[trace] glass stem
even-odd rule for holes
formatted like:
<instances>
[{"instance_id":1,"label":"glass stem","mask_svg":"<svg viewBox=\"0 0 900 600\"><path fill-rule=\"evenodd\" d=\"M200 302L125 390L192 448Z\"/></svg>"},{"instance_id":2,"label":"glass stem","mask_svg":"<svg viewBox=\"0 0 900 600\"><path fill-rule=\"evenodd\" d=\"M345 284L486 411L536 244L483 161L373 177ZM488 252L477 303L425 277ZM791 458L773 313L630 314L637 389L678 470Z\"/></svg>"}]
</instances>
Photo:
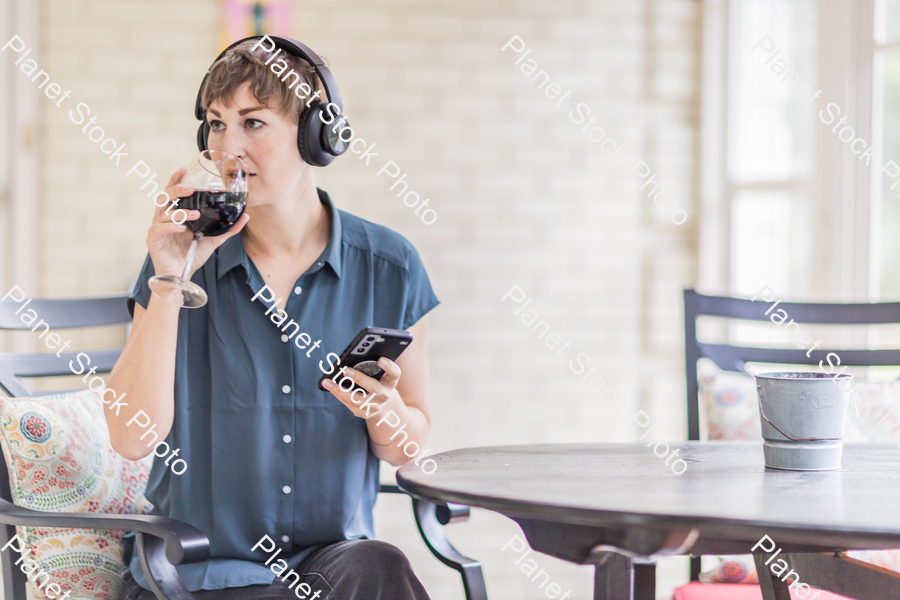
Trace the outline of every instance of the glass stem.
<instances>
[{"instance_id":1,"label":"glass stem","mask_svg":"<svg viewBox=\"0 0 900 600\"><path fill-rule=\"evenodd\" d=\"M192 264L196 249L203 234L198 232L194 232L193 239L188 252L182 273L180 278L184 280Z\"/></svg>"}]
</instances>

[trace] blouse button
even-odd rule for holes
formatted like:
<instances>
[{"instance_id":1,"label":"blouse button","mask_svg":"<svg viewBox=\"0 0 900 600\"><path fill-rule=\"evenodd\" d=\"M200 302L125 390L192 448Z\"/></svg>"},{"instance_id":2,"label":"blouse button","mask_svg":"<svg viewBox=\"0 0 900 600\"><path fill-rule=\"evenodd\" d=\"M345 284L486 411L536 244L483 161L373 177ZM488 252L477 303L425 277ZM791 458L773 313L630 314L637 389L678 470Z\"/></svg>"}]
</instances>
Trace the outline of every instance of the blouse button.
<instances>
[{"instance_id":1,"label":"blouse button","mask_svg":"<svg viewBox=\"0 0 900 600\"><path fill-rule=\"evenodd\" d=\"M290 443L292 439L293 438L289 435L284 435L283 438L284 443Z\"/></svg>"},{"instance_id":2,"label":"blouse button","mask_svg":"<svg viewBox=\"0 0 900 600\"><path fill-rule=\"evenodd\" d=\"M301 294L302 290L303 289L299 286L298 286L294 288L294 293L297 295Z\"/></svg>"},{"instance_id":3,"label":"blouse button","mask_svg":"<svg viewBox=\"0 0 900 600\"><path fill-rule=\"evenodd\" d=\"M288 535L285 535L281 536L281 541L284 543L288 543L290 542L290 538Z\"/></svg>"},{"instance_id":4,"label":"blouse button","mask_svg":"<svg viewBox=\"0 0 900 600\"><path fill-rule=\"evenodd\" d=\"M282 489L282 491L286 494L290 494L291 492L291 487L289 486L284 486Z\"/></svg>"},{"instance_id":5,"label":"blouse button","mask_svg":"<svg viewBox=\"0 0 900 600\"><path fill-rule=\"evenodd\" d=\"M281 337L281 341L286 343L287 342L288 342L290 338L285 334L284 333Z\"/></svg>"},{"instance_id":6,"label":"blouse button","mask_svg":"<svg viewBox=\"0 0 900 600\"><path fill-rule=\"evenodd\" d=\"M284 385L282 388L282 392L286 394L290 393L291 389L289 385Z\"/></svg>"}]
</instances>

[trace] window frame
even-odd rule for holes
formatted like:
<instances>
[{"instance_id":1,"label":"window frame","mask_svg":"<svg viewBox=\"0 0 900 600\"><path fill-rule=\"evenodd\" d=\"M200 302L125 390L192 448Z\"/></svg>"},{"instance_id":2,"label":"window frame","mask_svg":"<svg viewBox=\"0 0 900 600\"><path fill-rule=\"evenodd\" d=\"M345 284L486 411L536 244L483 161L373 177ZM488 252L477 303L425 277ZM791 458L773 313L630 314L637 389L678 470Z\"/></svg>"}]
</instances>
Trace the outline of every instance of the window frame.
<instances>
[{"instance_id":1,"label":"window frame","mask_svg":"<svg viewBox=\"0 0 900 600\"><path fill-rule=\"evenodd\" d=\"M817 43L816 66L817 88L823 89L820 102L815 103L815 154L812 180L808 182L792 181L745 184L732 181L727 173L729 132L728 119L732 27L737 26L731 19L734 3L742 0L704 0L700 137L701 141L698 287L708 293L731 295L732 207L735 194L748 189L811 190L812 222L811 229L813 265L825 265L811 272L809 298L836 301L868 301L877 295L879 259L877 250L880 207L871 194L880 175L881 141L873 139L873 82L874 0L818 0L816 22L817 38L829 43ZM867 167L821 123L817 114L830 102L838 103L858 135L876 145L871 168Z\"/></svg>"}]
</instances>

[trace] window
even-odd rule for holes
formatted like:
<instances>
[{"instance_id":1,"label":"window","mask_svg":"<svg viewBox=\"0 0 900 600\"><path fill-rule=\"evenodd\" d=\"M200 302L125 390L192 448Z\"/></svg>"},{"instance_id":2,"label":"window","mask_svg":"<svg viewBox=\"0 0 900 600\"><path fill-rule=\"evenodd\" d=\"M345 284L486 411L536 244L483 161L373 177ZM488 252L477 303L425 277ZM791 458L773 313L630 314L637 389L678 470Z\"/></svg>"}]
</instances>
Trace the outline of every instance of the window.
<instances>
[{"instance_id":1,"label":"window","mask_svg":"<svg viewBox=\"0 0 900 600\"><path fill-rule=\"evenodd\" d=\"M900 185L892 191L895 203L880 202L883 191L900 179L879 180L882 153L900 156L900 0L834 0L826 4L810 0L705 0L700 263L699 288L710 293L749 297L766 284L782 298L812 301L865 301L880 293L900 298L900 236L890 234L900 229ZM865 165L863 150L871 148L870 166ZM873 96L880 100L873 112Z\"/></svg>"},{"instance_id":2,"label":"window","mask_svg":"<svg viewBox=\"0 0 900 600\"><path fill-rule=\"evenodd\" d=\"M814 155L814 112L806 102L815 88L814 79L816 37L815 26L816 6L813 0L735 0L731 7L732 36L730 41L727 122L728 133L726 163L731 206L730 294L750 296L765 283L789 296L806 295L809 290L808 272L811 266L811 202Z\"/></svg>"},{"instance_id":3,"label":"window","mask_svg":"<svg viewBox=\"0 0 900 600\"><path fill-rule=\"evenodd\" d=\"M874 13L873 44L872 121L876 139L882 148L882 165L887 165L889 160L900 166L900 0L876 0ZM900 198L896 195L900 189L900 168L892 178L893 169L883 167L874 172L872 194L873 214L881 218L873 218L872 285L872 296L888 300L900 300Z\"/></svg>"}]
</instances>

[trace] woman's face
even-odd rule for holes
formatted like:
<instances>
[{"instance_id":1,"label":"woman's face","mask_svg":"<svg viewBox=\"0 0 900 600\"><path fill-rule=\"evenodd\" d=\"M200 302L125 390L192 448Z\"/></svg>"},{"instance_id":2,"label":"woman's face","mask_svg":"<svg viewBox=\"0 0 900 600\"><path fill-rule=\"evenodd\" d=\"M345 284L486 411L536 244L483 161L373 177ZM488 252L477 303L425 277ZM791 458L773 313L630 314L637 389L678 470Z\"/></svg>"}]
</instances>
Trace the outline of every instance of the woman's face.
<instances>
[{"instance_id":1,"label":"woman's face","mask_svg":"<svg viewBox=\"0 0 900 600\"><path fill-rule=\"evenodd\" d=\"M250 175L248 181L248 206L260 206L277 202L281 199L296 198L300 190L300 184L308 166L302 159L297 148L298 125L293 123L290 118L261 104L250 91L248 83L244 83L233 96L231 106L226 106L220 99L212 102L207 111L207 118L210 128L207 146L211 149L225 150L239 157L247 164Z\"/></svg>"}]
</instances>

